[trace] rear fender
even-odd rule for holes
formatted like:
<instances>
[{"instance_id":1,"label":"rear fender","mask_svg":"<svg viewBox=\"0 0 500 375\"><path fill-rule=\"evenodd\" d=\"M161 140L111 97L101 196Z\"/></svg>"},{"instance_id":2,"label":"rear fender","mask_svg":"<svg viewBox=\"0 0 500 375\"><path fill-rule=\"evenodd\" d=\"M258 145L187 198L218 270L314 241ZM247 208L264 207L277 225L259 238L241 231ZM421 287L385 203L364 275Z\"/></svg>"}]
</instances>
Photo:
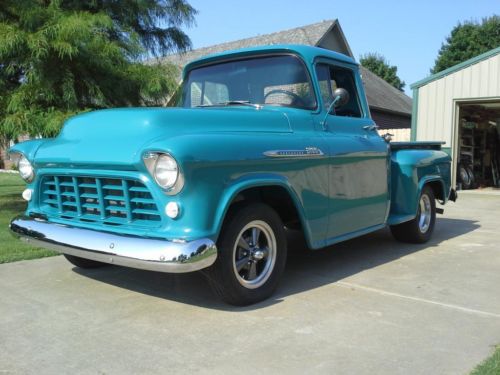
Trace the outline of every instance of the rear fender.
<instances>
[{"instance_id":1,"label":"rear fender","mask_svg":"<svg viewBox=\"0 0 500 375\"><path fill-rule=\"evenodd\" d=\"M426 176L422 178L419 182L416 201L417 206L422 191L425 186L432 183L435 187L436 184L439 187L437 192L433 186L433 190L437 200L440 200L441 203L444 204L448 201L448 195L446 191L445 183L442 177L438 175L430 176ZM438 198L441 196L443 199Z\"/></svg>"},{"instance_id":2,"label":"rear fender","mask_svg":"<svg viewBox=\"0 0 500 375\"><path fill-rule=\"evenodd\" d=\"M448 199L450 191L450 159L448 155L442 151L430 150L402 150L393 152L391 160L391 208L388 223L390 225L398 224L413 219L416 215L420 196L424 186L431 184L436 196L442 203L446 203Z\"/></svg>"}]
</instances>

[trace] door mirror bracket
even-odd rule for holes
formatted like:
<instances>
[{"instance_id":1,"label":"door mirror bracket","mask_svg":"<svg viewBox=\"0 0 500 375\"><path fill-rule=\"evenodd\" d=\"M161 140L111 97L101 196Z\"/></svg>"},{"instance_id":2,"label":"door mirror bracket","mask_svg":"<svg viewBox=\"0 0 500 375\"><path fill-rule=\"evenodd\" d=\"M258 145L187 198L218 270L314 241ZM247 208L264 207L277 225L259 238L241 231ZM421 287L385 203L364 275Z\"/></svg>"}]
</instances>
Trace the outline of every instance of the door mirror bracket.
<instances>
[{"instance_id":1,"label":"door mirror bracket","mask_svg":"<svg viewBox=\"0 0 500 375\"><path fill-rule=\"evenodd\" d=\"M350 98L348 91L342 88L337 88L333 93L333 99L329 106L324 118L322 122L323 130L326 130L326 123L327 121L328 115L332 113L335 108L340 107L348 103Z\"/></svg>"}]
</instances>

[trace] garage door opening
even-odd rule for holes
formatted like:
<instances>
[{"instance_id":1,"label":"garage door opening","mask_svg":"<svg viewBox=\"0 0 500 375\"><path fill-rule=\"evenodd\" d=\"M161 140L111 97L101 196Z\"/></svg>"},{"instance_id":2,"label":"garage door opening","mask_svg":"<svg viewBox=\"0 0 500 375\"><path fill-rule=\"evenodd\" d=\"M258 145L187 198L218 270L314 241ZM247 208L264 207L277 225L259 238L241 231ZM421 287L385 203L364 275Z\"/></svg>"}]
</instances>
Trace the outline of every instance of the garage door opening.
<instances>
[{"instance_id":1,"label":"garage door opening","mask_svg":"<svg viewBox=\"0 0 500 375\"><path fill-rule=\"evenodd\" d=\"M477 102L473 103L465 103L459 105L458 142L456 153L458 163L456 177L457 179L456 184L457 188L462 190L473 189L491 188L496 189L500 188L500 102Z\"/></svg>"}]
</instances>

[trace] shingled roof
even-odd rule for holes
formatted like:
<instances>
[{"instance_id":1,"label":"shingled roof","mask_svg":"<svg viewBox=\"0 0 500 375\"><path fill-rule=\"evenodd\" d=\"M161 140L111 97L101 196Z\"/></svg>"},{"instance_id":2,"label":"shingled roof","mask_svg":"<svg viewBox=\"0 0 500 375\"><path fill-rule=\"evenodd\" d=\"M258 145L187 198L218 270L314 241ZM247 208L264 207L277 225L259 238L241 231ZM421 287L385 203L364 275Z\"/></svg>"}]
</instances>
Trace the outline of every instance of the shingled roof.
<instances>
[{"instance_id":1,"label":"shingled roof","mask_svg":"<svg viewBox=\"0 0 500 375\"><path fill-rule=\"evenodd\" d=\"M371 109L376 109L401 114L407 114L411 116L412 108L412 99L403 92L397 89L361 65L360 70L365 89L367 100Z\"/></svg>"},{"instance_id":2,"label":"shingled roof","mask_svg":"<svg viewBox=\"0 0 500 375\"><path fill-rule=\"evenodd\" d=\"M290 44L301 44L315 46L332 50L354 57L341 28L339 22L335 19L277 32L225 43L193 50L180 54L165 56L163 60L182 68L190 61L211 54L232 50L263 45ZM379 110L411 116L412 100L402 92L398 90L365 68L361 67L361 71L368 101L370 108Z\"/></svg>"}]
</instances>

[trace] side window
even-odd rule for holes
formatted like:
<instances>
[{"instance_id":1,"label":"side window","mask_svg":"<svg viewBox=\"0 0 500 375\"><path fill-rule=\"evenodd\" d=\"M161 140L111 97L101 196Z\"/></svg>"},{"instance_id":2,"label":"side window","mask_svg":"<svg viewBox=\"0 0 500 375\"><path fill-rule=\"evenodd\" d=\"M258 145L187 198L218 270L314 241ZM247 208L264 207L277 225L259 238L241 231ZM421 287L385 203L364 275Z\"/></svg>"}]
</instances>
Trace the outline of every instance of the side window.
<instances>
[{"instance_id":1,"label":"side window","mask_svg":"<svg viewBox=\"0 0 500 375\"><path fill-rule=\"evenodd\" d=\"M362 116L362 114L359 99L355 83L353 71L349 69L325 64L318 64L316 70L323 102L326 107L330 105L333 99L333 93L336 88L344 88L349 94L350 99L349 102L342 106L335 109L335 115L340 116L356 117L358 118Z\"/></svg>"},{"instance_id":2,"label":"side window","mask_svg":"<svg viewBox=\"0 0 500 375\"><path fill-rule=\"evenodd\" d=\"M326 64L321 64L316 66L316 72L319 84L322 99L324 106L328 108L330 106L332 99L331 81L330 76L329 68Z\"/></svg>"},{"instance_id":3,"label":"side window","mask_svg":"<svg viewBox=\"0 0 500 375\"><path fill-rule=\"evenodd\" d=\"M223 84L212 82L207 81L202 83L200 82L192 82L190 88L190 94L191 106L193 107L201 105L213 105L225 102L229 100L229 95L227 86Z\"/></svg>"}]
</instances>

